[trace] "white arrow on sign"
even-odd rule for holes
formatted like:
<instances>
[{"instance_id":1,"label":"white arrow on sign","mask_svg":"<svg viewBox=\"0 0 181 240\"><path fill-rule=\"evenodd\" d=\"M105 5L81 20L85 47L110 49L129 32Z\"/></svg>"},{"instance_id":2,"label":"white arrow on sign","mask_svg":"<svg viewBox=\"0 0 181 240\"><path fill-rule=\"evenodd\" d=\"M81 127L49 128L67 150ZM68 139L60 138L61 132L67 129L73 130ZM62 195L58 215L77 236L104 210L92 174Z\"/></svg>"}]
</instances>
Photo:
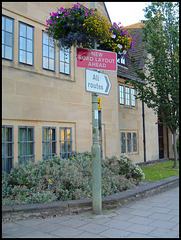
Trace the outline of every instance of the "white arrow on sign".
<instances>
[{"instance_id":1,"label":"white arrow on sign","mask_svg":"<svg viewBox=\"0 0 181 240\"><path fill-rule=\"evenodd\" d=\"M86 79L85 83L86 87L86 91L100 94L109 95L111 87L111 83L109 78L107 74L102 73L92 70L86 69Z\"/></svg>"}]
</instances>

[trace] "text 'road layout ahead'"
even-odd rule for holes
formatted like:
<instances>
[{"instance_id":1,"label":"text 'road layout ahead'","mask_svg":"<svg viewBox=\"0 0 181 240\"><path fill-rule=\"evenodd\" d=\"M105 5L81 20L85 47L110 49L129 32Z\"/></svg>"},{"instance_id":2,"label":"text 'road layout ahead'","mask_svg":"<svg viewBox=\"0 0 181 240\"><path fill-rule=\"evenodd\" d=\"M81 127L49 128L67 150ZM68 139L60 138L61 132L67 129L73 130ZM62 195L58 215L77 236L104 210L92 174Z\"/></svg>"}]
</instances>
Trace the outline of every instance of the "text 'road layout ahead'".
<instances>
[{"instance_id":1,"label":"text 'road layout ahead'","mask_svg":"<svg viewBox=\"0 0 181 240\"><path fill-rule=\"evenodd\" d=\"M77 67L81 68L85 68L101 70L113 71L117 71L117 53L108 51L92 50L87 49L77 48L77 55L76 57Z\"/></svg>"},{"instance_id":2,"label":"text 'road layout ahead'","mask_svg":"<svg viewBox=\"0 0 181 240\"><path fill-rule=\"evenodd\" d=\"M86 91L95 93L100 94L109 95L109 94L111 87L111 83L109 78L107 74L101 73L94 70L92 70L86 69L86 82L85 87L86 85Z\"/></svg>"}]
</instances>

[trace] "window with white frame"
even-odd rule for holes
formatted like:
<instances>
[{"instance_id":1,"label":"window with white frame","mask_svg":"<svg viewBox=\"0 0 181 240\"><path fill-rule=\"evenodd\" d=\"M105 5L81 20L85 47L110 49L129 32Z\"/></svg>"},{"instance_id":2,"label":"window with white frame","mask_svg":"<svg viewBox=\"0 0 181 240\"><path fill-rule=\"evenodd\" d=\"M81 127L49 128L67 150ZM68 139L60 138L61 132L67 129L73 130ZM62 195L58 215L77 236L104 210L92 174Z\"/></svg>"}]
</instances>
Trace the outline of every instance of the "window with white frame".
<instances>
[{"instance_id":1,"label":"window with white frame","mask_svg":"<svg viewBox=\"0 0 181 240\"><path fill-rule=\"evenodd\" d=\"M14 25L14 21L13 19L6 16L2 16L2 58L10 60L13 60L13 44L14 40L13 39L14 35L13 31Z\"/></svg>"},{"instance_id":2,"label":"window with white frame","mask_svg":"<svg viewBox=\"0 0 181 240\"><path fill-rule=\"evenodd\" d=\"M70 75L70 50L69 48L65 48L61 47L59 51L59 69L60 73L62 73Z\"/></svg>"},{"instance_id":3,"label":"window with white frame","mask_svg":"<svg viewBox=\"0 0 181 240\"><path fill-rule=\"evenodd\" d=\"M130 88L129 87L125 87L125 100L126 106L130 106Z\"/></svg>"},{"instance_id":4,"label":"window with white frame","mask_svg":"<svg viewBox=\"0 0 181 240\"><path fill-rule=\"evenodd\" d=\"M43 127L43 138L42 142L43 146L43 160L46 160L51 157L55 155L56 155L56 127Z\"/></svg>"},{"instance_id":5,"label":"window with white frame","mask_svg":"<svg viewBox=\"0 0 181 240\"><path fill-rule=\"evenodd\" d=\"M72 152L72 128L65 128L67 127L63 128L61 126L60 131L59 137L60 145L60 157L63 158L67 158L67 159L71 156Z\"/></svg>"},{"instance_id":6,"label":"window with white frame","mask_svg":"<svg viewBox=\"0 0 181 240\"><path fill-rule=\"evenodd\" d=\"M136 106L136 100L135 93L135 89L125 86L121 85L119 85L119 103L122 105L134 107Z\"/></svg>"},{"instance_id":7,"label":"window with white frame","mask_svg":"<svg viewBox=\"0 0 181 240\"><path fill-rule=\"evenodd\" d=\"M31 26L21 22L19 22L19 62L22 63L30 65L33 65L33 61L34 55L33 57L34 47L34 28Z\"/></svg>"},{"instance_id":8,"label":"window with white frame","mask_svg":"<svg viewBox=\"0 0 181 240\"><path fill-rule=\"evenodd\" d=\"M122 133L122 130L120 134L121 142L121 153L137 153L138 151L138 147L137 143L138 145L137 136L137 132L127 131L123 131Z\"/></svg>"},{"instance_id":9,"label":"window with white frame","mask_svg":"<svg viewBox=\"0 0 181 240\"><path fill-rule=\"evenodd\" d=\"M13 128L12 126L8 126L2 125L2 170L8 173L10 173L10 171L13 167L13 158L14 160L13 151Z\"/></svg>"},{"instance_id":10,"label":"window with white frame","mask_svg":"<svg viewBox=\"0 0 181 240\"><path fill-rule=\"evenodd\" d=\"M122 56L121 56L117 59L117 63L120 64L126 65L124 64L126 64L125 57L123 54Z\"/></svg>"},{"instance_id":11,"label":"window with white frame","mask_svg":"<svg viewBox=\"0 0 181 240\"><path fill-rule=\"evenodd\" d=\"M124 86L120 85L119 88L119 92L120 94L119 93L120 99L120 104L124 105Z\"/></svg>"},{"instance_id":12,"label":"window with white frame","mask_svg":"<svg viewBox=\"0 0 181 240\"><path fill-rule=\"evenodd\" d=\"M18 129L18 162L19 164L29 162L27 161L32 161L36 160L34 158L34 127L24 126L19 126Z\"/></svg>"},{"instance_id":13,"label":"window with white frame","mask_svg":"<svg viewBox=\"0 0 181 240\"><path fill-rule=\"evenodd\" d=\"M54 71L55 71L55 48L54 43L52 39L53 38L48 37L48 35L43 32L42 35L43 33L43 44L42 48L43 54L43 60L42 58L43 64L42 62L43 66L43 69Z\"/></svg>"}]
</instances>

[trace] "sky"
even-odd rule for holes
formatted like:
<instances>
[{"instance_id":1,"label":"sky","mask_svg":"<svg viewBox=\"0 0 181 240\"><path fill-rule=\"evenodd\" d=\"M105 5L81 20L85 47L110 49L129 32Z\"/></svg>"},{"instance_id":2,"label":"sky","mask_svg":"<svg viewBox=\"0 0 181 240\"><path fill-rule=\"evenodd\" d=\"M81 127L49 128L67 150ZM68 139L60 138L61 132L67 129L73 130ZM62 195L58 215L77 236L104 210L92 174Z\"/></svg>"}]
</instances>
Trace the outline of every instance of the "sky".
<instances>
[{"instance_id":1,"label":"sky","mask_svg":"<svg viewBox=\"0 0 181 240\"><path fill-rule=\"evenodd\" d=\"M117 24L121 21L121 25L125 27L126 26L134 24L140 22L141 20L145 20L144 15L145 14L143 10L144 9L149 5L149 2L105 2L105 4L111 20L111 22L116 22Z\"/></svg>"}]
</instances>

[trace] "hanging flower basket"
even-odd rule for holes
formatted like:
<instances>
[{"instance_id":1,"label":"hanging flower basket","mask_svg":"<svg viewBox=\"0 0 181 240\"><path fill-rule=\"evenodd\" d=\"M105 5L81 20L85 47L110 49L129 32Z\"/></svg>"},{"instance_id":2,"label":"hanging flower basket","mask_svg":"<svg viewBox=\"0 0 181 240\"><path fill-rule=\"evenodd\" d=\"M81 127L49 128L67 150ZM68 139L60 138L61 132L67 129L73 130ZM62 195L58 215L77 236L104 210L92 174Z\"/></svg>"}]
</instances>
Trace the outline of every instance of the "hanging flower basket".
<instances>
[{"instance_id":1,"label":"hanging flower basket","mask_svg":"<svg viewBox=\"0 0 181 240\"><path fill-rule=\"evenodd\" d=\"M50 13L50 17L47 21L46 19L47 27L45 31L49 36L53 38L54 42L60 47L70 48L73 46L77 47L90 48L94 48L94 42L96 41L98 49L112 51L117 52L120 56L123 52L125 54L128 49L132 48L133 44L133 40L121 26L119 26L115 23L112 25L107 18L103 16L99 10L92 8L88 9L79 3L77 4L71 4L71 8L65 8L61 7L55 14L54 12Z\"/></svg>"}]
</instances>

